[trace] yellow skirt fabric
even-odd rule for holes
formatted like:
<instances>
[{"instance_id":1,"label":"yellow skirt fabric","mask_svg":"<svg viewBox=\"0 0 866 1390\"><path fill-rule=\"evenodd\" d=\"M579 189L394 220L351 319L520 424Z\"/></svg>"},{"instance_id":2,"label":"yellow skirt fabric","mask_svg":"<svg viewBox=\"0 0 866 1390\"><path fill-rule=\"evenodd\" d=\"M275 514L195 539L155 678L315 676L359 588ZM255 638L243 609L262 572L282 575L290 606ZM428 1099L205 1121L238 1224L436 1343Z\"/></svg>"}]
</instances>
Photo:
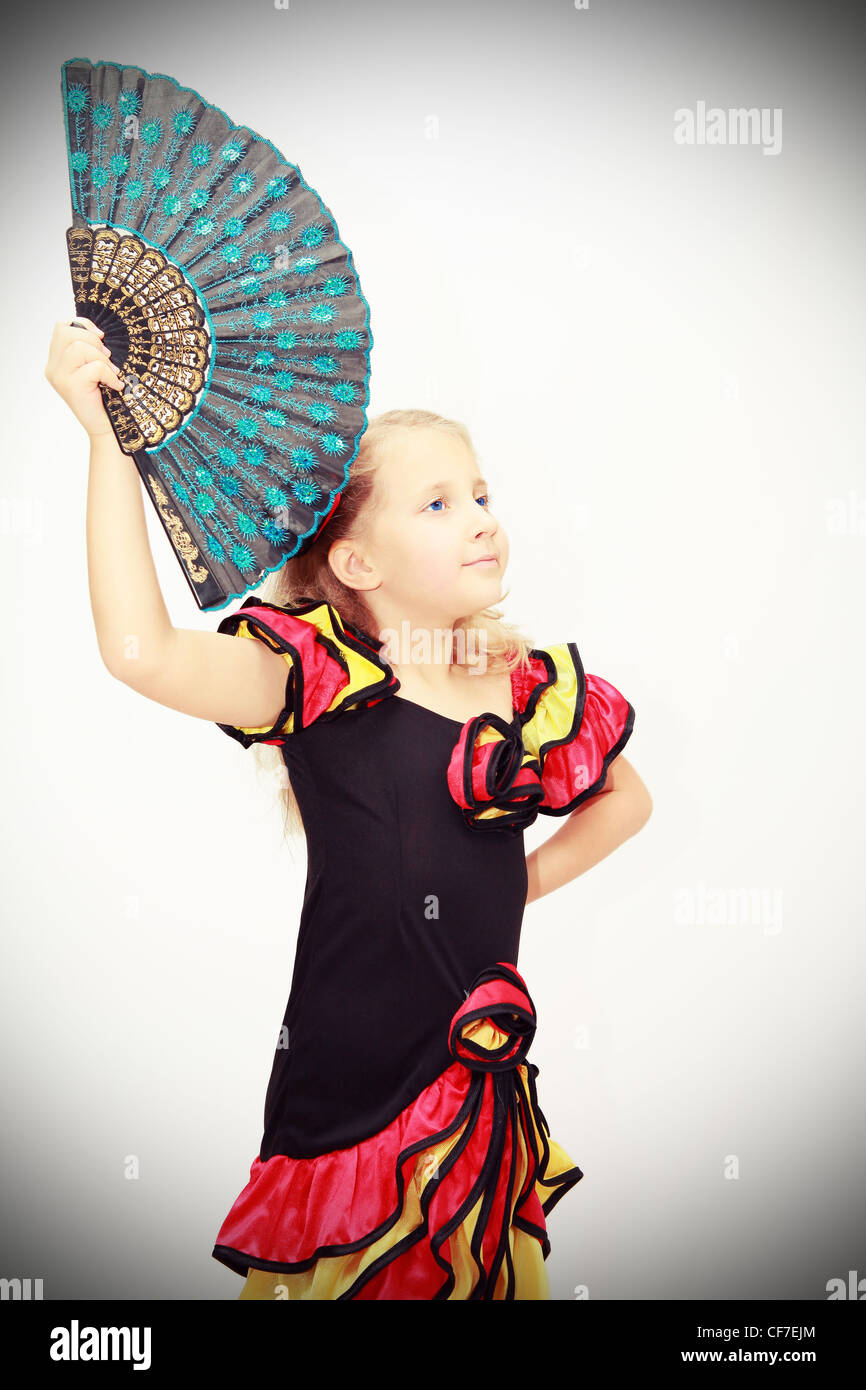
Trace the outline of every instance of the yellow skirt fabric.
<instances>
[{"instance_id":1,"label":"yellow skirt fabric","mask_svg":"<svg viewBox=\"0 0 866 1390\"><path fill-rule=\"evenodd\" d=\"M438 1166L463 1134L464 1125L445 1140L417 1154L411 1183L407 1183L402 1215L386 1234L363 1250L337 1256L321 1256L309 1269L297 1273L261 1270L250 1267L239 1297L244 1300L331 1300L355 1296L348 1293L364 1270L425 1222L419 1199L429 1179L438 1175ZM513 1270L513 1298L521 1300L547 1300L551 1295L540 1239L509 1222L508 1238ZM479 1269L471 1250L472 1237L483 1200L480 1196L477 1204L442 1247L442 1253L452 1264L456 1283L447 1297L452 1300L467 1300L478 1280ZM545 1174L549 1185L535 1184L541 1202L550 1194L549 1179L575 1169L576 1164L561 1146L547 1136L549 1159ZM490 1049L498 1048L507 1036L486 1018L468 1027L467 1034ZM519 1156L517 1179L514 1186L515 1201L525 1179L529 1161L522 1134L518 1130ZM503 1260L494 1286L493 1299L508 1299L508 1260ZM526 1064L516 1067L525 1088L527 1080ZM411 1260L411 1249L395 1258ZM533 1120L538 1147L542 1140ZM363 1284L358 1296L365 1297Z\"/></svg>"},{"instance_id":2,"label":"yellow skirt fabric","mask_svg":"<svg viewBox=\"0 0 866 1390\"><path fill-rule=\"evenodd\" d=\"M363 1256L353 1255L319 1260L309 1271L293 1274L250 1269L239 1298L257 1300L336 1300L353 1281L363 1264ZM514 1297L518 1300L546 1300L550 1298L549 1281L539 1241L533 1235L513 1227L510 1234L515 1290ZM449 1300L466 1300L478 1274L462 1225L450 1240L450 1259L455 1269L456 1283ZM502 1267L497 1281L494 1299L505 1299L506 1270Z\"/></svg>"}]
</instances>

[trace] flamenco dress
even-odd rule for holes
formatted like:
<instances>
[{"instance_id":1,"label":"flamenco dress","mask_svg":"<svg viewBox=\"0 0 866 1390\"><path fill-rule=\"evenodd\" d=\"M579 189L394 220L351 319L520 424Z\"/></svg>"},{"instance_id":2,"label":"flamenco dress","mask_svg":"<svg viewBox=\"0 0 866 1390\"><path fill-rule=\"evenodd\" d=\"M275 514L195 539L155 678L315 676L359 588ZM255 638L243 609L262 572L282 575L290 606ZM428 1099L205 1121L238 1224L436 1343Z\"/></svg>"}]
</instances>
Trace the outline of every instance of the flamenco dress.
<instances>
[{"instance_id":1,"label":"flamenco dress","mask_svg":"<svg viewBox=\"0 0 866 1390\"><path fill-rule=\"evenodd\" d=\"M584 1173L551 1135L536 1092L537 1067L527 1057L538 1016L516 961L528 882L522 830L539 814L566 815L603 789L609 764L630 738L635 711L613 685L584 671L574 642L531 650L529 663L512 670L513 721L487 711L462 724L405 698L376 638L342 620L332 604L312 599L284 606L249 597L217 630L263 643L286 659L285 705L272 727L217 726L247 748L257 742L279 746L299 806L307 839L307 874L288 999L265 1098L263 1136L247 1180L217 1233L212 1256L244 1278L241 1299L549 1299L547 1214Z\"/></svg>"}]
</instances>

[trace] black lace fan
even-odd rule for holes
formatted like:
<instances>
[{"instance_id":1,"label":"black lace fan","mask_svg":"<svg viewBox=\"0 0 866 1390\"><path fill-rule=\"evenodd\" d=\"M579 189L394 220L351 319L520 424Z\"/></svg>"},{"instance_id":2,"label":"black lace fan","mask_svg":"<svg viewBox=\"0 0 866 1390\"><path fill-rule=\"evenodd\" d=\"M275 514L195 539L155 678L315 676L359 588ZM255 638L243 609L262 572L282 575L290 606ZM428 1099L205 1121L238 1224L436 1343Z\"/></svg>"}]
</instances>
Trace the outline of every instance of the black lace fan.
<instances>
[{"instance_id":1,"label":"black lace fan","mask_svg":"<svg viewBox=\"0 0 866 1390\"><path fill-rule=\"evenodd\" d=\"M61 68L73 223L66 233L76 312L99 325L123 381L123 392L100 386L107 413L121 449L132 456L200 609L222 608L309 546L337 505L366 424L372 339L367 305L348 248L342 243L332 214L276 147L170 77L115 63L70 59Z\"/></svg>"}]
</instances>

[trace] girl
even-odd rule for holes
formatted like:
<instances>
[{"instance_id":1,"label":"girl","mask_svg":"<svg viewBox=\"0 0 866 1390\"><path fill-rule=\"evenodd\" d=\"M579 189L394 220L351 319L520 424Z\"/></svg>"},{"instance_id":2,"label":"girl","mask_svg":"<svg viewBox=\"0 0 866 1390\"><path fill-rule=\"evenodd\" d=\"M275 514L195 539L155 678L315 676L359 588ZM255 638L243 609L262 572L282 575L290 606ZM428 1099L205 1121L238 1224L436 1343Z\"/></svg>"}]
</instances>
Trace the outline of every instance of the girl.
<instances>
[{"instance_id":1,"label":"girl","mask_svg":"<svg viewBox=\"0 0 866 1390\"><path fill-rule=\"evenodd\" d=\"M536 1024L535 1007L516 964L524 906L582 873L642 827L652 810L648 791L621 753L632 731L635 710L613 685L585 672L574 642L535 649L495 611L509 552L465 427L426 411L392 411L369 422L338 506L307 551L269 577L267 598L249 597L211 633L174 628L162 598L151 557L137 470L115 442L98 387L122 385L93 323L55 325L45 375L91 436L87 537L90 594L100 653L110 673L150 699L214 723L245 748L270 746L288 772L287 811L306 834L308 867L291 987L266 1096L264 1133L250 1175L217 1234L212 1256L245 1278L240 1298L341 1299L548 1299L546 1213L584 1174L551 1135L536 1093L537 1066L526 1059ZM540 812L569 819L527 859L522 832Z\"/></svg>"}]
</instances>

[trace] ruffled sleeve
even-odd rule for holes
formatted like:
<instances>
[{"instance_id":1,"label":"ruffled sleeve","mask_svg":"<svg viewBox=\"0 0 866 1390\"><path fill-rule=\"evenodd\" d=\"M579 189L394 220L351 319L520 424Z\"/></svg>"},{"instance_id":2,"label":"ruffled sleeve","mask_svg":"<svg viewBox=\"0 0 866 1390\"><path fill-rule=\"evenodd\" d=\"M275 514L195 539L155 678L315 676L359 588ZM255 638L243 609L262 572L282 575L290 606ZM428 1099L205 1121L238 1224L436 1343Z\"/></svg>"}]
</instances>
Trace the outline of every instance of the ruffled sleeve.
<instances>
[{"instance_id":1,"label":"ruffled sleeve","mask_svg":"<svg viewBox=\"0 0 866 1390\"><path fill-rule=\"evenodd\" d=\"M326 602L311 600L284 607L251 597L218 624L218 632L262 642L286 661L286 681L283 707L272 726L242 727L219 723L217 727L248 749L254 742L282 746L292 734L310 726L314 721L330 719L350 708L370 706L399 686L389 666L380 657L370 638L348 624L344 625L334 607Z\"/></svg>"},{"instance_id":2,"label":"ruffled sleeve","mask_svg":"<svg viewBox=\"0 0 866 1390\"><path fill-rule=\"evenodd\" d=\"M565 815L602 790L610 763L624 747L632 732L635 712L626 698L609 682L599 676L585 675L576 644L568 643L529 651L527 665L522 664L511 671L514 719L509 723L489 710L469 720L462 727L447 770L447 782L451 796L461 810L466 823L472 830L519 832L533 823L538 814Z\"/></svg>"},{"instance_id":3,"label":"ruffled sleeve","mask_svg":"<svg viewBox=\"0 0 866 1390\"><path fill-rule=\"evenodd\" d=\"M544 795L537 808L541 814L566 815L603 789L610 763L622 751L632 734L635 712L629 701L615 686L601 676L585 673L576 644L571 642L532 651L534 673L541 679L531 679L522 731L525 749L538 763Z\"/></svg>"}]
</instances>

